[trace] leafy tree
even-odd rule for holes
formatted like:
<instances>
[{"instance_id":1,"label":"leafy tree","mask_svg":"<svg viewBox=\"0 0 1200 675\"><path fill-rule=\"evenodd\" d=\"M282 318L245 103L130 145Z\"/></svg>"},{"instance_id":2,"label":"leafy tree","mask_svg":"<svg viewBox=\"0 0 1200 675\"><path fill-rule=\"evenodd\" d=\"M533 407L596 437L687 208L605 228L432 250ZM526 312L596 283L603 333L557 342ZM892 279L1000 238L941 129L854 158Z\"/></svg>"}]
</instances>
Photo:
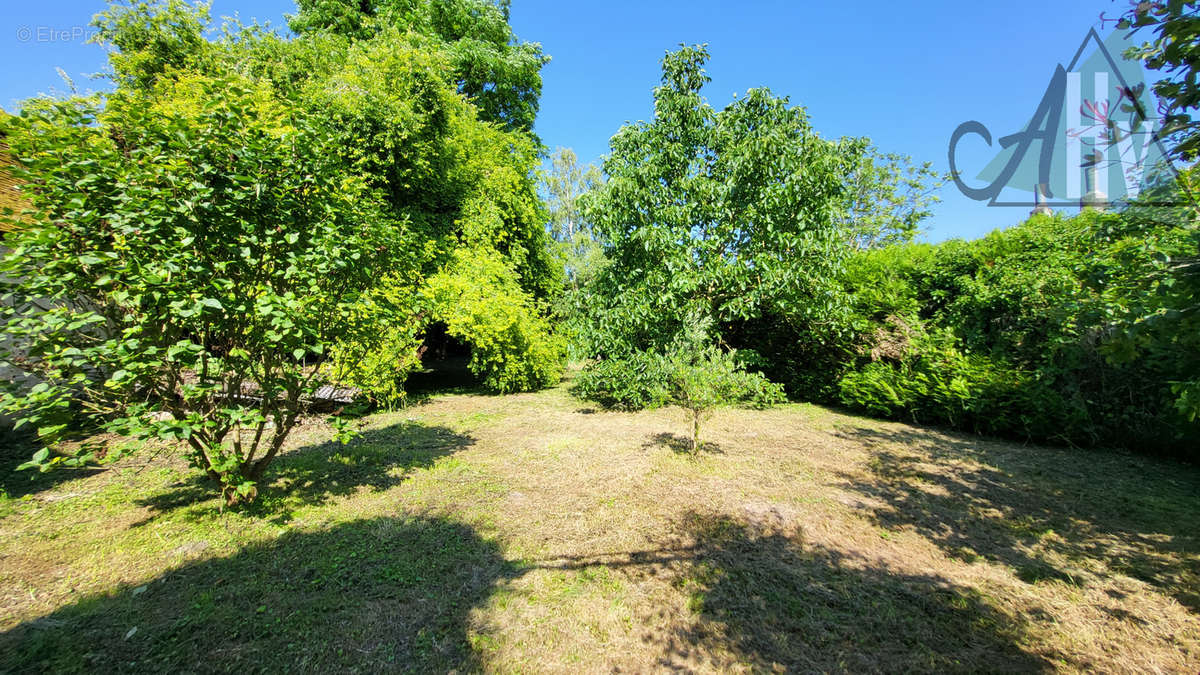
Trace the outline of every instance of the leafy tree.
<instances>
[{"instance_id":1,"label":"leafy tree","mask_svg":"<svg viewBox=\"0 0 1200 675\"><path fill-rule=\"evenodd\" d=\"M184 0L170 0L157 4L140 0L112 1L108 11L98 14L93 22L97 30L91 41L110 45L116 49L109 56L113 70L112 77L119 84L146 90L151 88L159 77L168 70L180 70L189 68L205 58L210 48L204 34L209 25L211 3L191 3Z\"/></svg>"},{"instance_id":2,"label":"leafy tree","mask_svg":"<svg viewBox=\"0 0 1200 675\"><path fill-rule=\"evenodd\" d=\"M416 273L384 278L379 292L382 299L410 306L402 321L389 313L364 312L359 330L345 334L332 354L329 372L346 385L362 388L379 402L393 405L403 400L403 383L411 367L417 364L418 335L433 322L453 323L466 310L446 301L429 306L427 284L456 264L456 249L491 252L487 260L500 259L516 283L497 286L491 282L493 266L478 267L475 287L493 293L496 305L528 308L535 313L544 312L543 304L561 291L561 273L544 228L545 210L537 194L533 174L537 159L537 145L523 133L509 132L476 120L476 109L454 91L448 60L422 38L384 27L374 38L353 43L342 56L309 77L296 101L322 116L344 162L361 173L384 194L391 208L408 223L418 245L410 251ZM511 359L534 358L535 351L510 352L508 361L483 357L495 346L471 342L470 336L462 335L474 348L472 367L489 387L494 385L506 391L544 386L555 371L554 366L525 364L543 372L541 377L512 379L501 370L525 368ZM488 327L477 323L471 335L479 339L509 330L505 313L473 314L479 322L489 317L501 323ZM524 323L524 328L544 331L534 342L552 341L549 322L540 320ZM470 268L452 271L459 283L469 284ZM325 38L317 36L315 46L302 42L301 51L321 46ZM466 304L475 296L468 292L459 298Z\"/></svg>"},{"instance_id":3,"label":"leafy tree","mask_svg":"<svg viewBox=\"0 0 1200 675\"><path fill-rule=\"evenodd\" d=\"M756 88L718 112L705 102L700 92L708 79L702 68L709 55L705 47L695 45L669 54L662 60L662 84L654 90L655 110L653 121L625 125L614 137L603 169L609 180L585 198L584 216L598 231L609 261L589 289L590 356L616 359L640 350L662 350L682 328L687 308L697 308L718 326L776 315L792 326L818 326L828 321L838 302L835 279L846 247L838 225L847 196L844 180L864 147L861 141L827 141L813 132L803 109Z\"/></svg>"},{"instance_id":4,"label":"leafy tree","mask_svg":"<svg viewBox=\"0 0 1200 675\"><path fill-rule=\"evenodd\" d=\"M588 288L606 261L597 233L582 212L581 197L602 184L602 176L598 168L592 165L581 166L575 153L567 148L561 148L551 157L552 165L550 170L542 174L541 187L548 209L548 229L567 281L565 288L551 305L560 331L567 338L568 352L572 359L585 358L590 327L585 312Z\"/></svg>"},{"instance_id":5,"label":"leafy tree","mask_svg":"<svg viewBox=\"0 0 1200 675\"><path fill-rule=\"evenodd\" d=\"M185 440L193 461L219 483L228 502L250 498L320 382L306 362L340 335L380 273L404 269L404 233L366 183L344 175L327 141L304 114L279 106L246 81L197 77L160 83L161 100L117 91L101 109L94 98L28 104L5 130L36 210L36 219L23 223L3 264L9 293L56 303L51 311L5 315L7 333L23 341L27 354L6 357L41 380L26 396L6 395L4 405L53 441L66 429L66 413L77 411L102 420L105 428L125 435Z\"/></svg>"},{"instance_id":6,"label":"leafy tree","mask_svg":"<svg viewBox=\"0 0 1200 675\"><path fill-rule=\"evenodd\" d=\"M862 153L849 178L849 206L844 214L842 227L855 249L875 248L912 241L919 232L921 222L931 215L930 207L939 201L936 192L943 182L930 162L915 166L909 157L893 154L885 154L872 149Z\"/></svg>"},{"instance_id":7,"label":"leafy tree","mask_svg":"<svg viewBox=\"0 0 1200 675\"><path fill-rule=\"evenodd\" d=\"M536 43L519 42L509 26L509 1L471 0L298 0L299 12L289 18L289 26L300 35L325 32L356 40L369 40L392 28L433 38L452 66L457 89L473 102L483 119L501 124L509 129L531 132L536 115L542 86L540 69L549 59Z\"/></svg>"},{"instance_id":8,"label":"leafy tree","mask_svg":"<svg viewBox=\"0 0 1200 675\"><path fill-rule=\"evenodd\" d=\"M602 261L603 253L593 226L583 217L580 200L583 195L597 188L603 181L600 170L593 165L581 166L575 152L569 148L559 148L551 158L552 168L542 177L542 189L545 194L549 215L549 229L551 238L557 243L571 288L577 289L591 280Z\"/></svg>"},{"instance_id":9,"label":"leafy tree","mask_svg":"<svg viewBox=\"0 0 1200 675\"><path fill-rule=\"evenodd\" d=\"M1123 236L1123 245L1113 250L1115 259L1103 295L1113 309L1114 329L1104 348L1113 364L1139 367L1168 374L1175 409L1190 422L1200 421L1200 224L1193 206L1166 208L1156 205L1161 200L1186 205L1185 195L1193 189L1198 177L1196 168L1182 170L1170 192L1144 195L1147 206L1137 203L1123 213L1118 231Z\"/></svg>"},{"instance_id":10,"label":"leafy tree","mask_svg":"<svg viewBox=\"0 0 1200 675\"><path fill-rule=\"evenodd\" d=\"M101 39L119 47L112 55L114 92L91 99L27 101L20 117L2 122L34 205L3 264L9 293L56 303L50 313L3 316L7 332L21 339L23 348L2 356L43 380L34 390L10 393L3 402L52 440L61 437L71 417L92 419L114 432L184 440L198 465L219 482L229 502L254 498L268 467L317 388L330 380L363 388L380 404L402 401L404 376L417 362L418 338L432 321L452 323L478 344L477 372L499 391L534 388L554 380L563 359L543 306L563 285L544 227L546 218L534 178L539 146L528 133L481 120L479 108L464 96L452 49L429 25L381 23L355 40L321 29L292 39L232 22L211 42L206 7L169 0L159 3L115 4L97 19ZM43 468L84 459L42 455L33 462Z\"/></svg>"}]
</instances>

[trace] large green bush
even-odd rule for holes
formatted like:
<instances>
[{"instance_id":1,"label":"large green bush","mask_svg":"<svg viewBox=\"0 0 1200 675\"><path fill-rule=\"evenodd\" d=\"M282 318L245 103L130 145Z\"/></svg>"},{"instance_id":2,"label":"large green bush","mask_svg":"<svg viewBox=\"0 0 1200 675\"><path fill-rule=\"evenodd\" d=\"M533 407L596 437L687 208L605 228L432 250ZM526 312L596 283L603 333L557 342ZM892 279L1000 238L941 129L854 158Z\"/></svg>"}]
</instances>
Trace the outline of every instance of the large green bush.
<instances>
[{"instance_id":1,"label":"large green bush","mask_svg":"<svg viewBox=\"0 0 1200 675\"><path fill-rule=\"evenodd\" d=\"M70 414L91 416L119 434L184 440L196 464L220 483L229 502L250 497L320 381L307 362L342 335L381 275L405 270L403 229L388 212L381 197L361 179L345 175L319 125L301 111L287 110L245 79L195 76L160 82L149 92L117 91L100 107L95 99L29 103L4 129L36 210L10 239L14 250L2 260L8 294L54 304L47 312L5 313L5 330L23 350L4 357L40 381L30 392L6 395L3 405L52 442L65 430ZM37 459L45 467L51 460L44 452Z\"/></svg>"},{"instance_id":2,"label":"large green bush","mask_svg":"<svg viewBox=\"0 0 1200 675\"><path fill-rule=\"evenodd\" d=\"M847 262L846 285L852 298L854 333L846 351L854 353L837 371L836 401L876 414L1003 435L1081 445L1101 444L1189 453L1200 434L1184 400L1198 369L1195 335L1188 331L1188 302L1173 289L1188 282L1171 273L1195 250L1194 230L1184 219L1149 220L1135 210L1122 214L1085 213L1073 218L1040 217L972 242L952 241L936 246L910 245L860 253Z\"/></svg>"},{"instance_id":3,"label":"large green bush","mask_svg":"<svg viewBox=\"0 0 1200 675\"><path fill-rule=\"evenodd\" d=\"M667 376L661 355L655 352L642 350L617 358L604 359L590 364L578 374L572 388L572 393L582 398L596 402L605 408L630 411L657 407L663 405L661 390Z\"/></svg>"},{"instance_id":4,"label":"large green bush","mask_svg":"<svg viewBox=\"0 0 1200 675\"><path fill-rule=\"evenodd\" d=\"M97 18L98 40L112 45L113 92L92 98L29 101L4 127L35 209L24 217L4 266L8 293L56 303L49 313L5 316L5 328L26 349L0 356L43 380L31 391L12 392L3 403L54 441L71 418L92 420L120 433L185 440L199 466L220 482L228 500L250 498L310 398L326 382L355 386L383 405L402 401L404 376L416 365L421 334L432 321L443 320L477 347L472 365L496 391L529 389L553 382L564 358L544 307L562 287L562 273L550 248L534 175L540 146L529 130L540 87L541 48L514 41L501 5L481 1L369 3L303 2L295 37L229 22L222 33L213 31L205 7L174 0L117 4ZM34 463L45 468L63 460L41 452Z\"/></svg>"}]
</instances>

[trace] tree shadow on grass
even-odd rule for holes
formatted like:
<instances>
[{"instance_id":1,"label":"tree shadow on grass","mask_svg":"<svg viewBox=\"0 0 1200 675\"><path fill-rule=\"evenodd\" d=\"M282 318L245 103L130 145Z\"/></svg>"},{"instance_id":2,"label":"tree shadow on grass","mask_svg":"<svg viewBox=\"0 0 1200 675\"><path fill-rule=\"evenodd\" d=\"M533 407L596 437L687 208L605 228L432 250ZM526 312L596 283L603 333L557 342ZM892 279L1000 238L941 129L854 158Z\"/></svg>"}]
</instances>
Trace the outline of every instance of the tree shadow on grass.
<instances>
[{"instance_id":1,"label":"tree shadow on grass","mask_svg":"<svg viewBox=\"0 0 1200 675\"><path fill-rule=\"evenodd\" d=\"M691 511L672 522L666 535L651 549L526 561L531 569L580 570L601 567L622 571L637 583L647 579L664 579L688 596L687 613L666 605L643 619L642 641L661 650L658 662L645 664L647 670L706 671L801 672L1022 672L1054 670L1055 662L1070 658L1060 653L1033 654L1028 651L1030 622L1049 621L1049 614L1039 609L1016 614L1006 611L997 600L943 576L896 570L879 561L806 542L800 529L774 510L737 518L725 514Z\"/></svg>"},{"instance_id":2,"label":"tree shadow on grass","mask_svg":"<svg viewBox=\"0 0 1200 675\"><path fill-rule=\"evenodd\" d=\"M267 470L269 484L256 501L244 507L248 515L271 518L277 522L287 522L290 508L300 505L321 505L333 498L351 495L361 490L382 491L400 484L414 471L430 467L440 458L452 454L473 444L474 438L440 426L430 426L408 421L368 431L346 444L331 441L307 446L282 453ZM197 472L186 481L159 495L139 502L159 513L209 500L217 504L217 490L213 482Z\"/></svg>"},{"instance_id":3,"label":"tree shadow on grass","mask_svg":"<svg viewBox=\"0 0 1200 675\"><path fill-rule=\"evenodd\" d=\"M230 557L188 563L149 582L91 597L0 634L0 672L124 672L326 672L411 670L423 672L474 671L482 667L472 648L469 612L487 599L498 583L519 573L514 565L503 559L496 543L480 538L469 526L440 517L362 519L315 532L289 532L273 542L244 549Z\"/></svg>"},{"instance_id":4,"label":"tree shadow on grass","mask_svg":"<svg viewBox=\"0 0 1200 675\"><path fill-rule=\"evenodd\" d=\"M16 430L0 425L0 490L12 498L18 498L39 493L69 481L95 474L106 470L102 468L61 469L43 473L36 470L28 470L16 471L17 467L30 460L33 455L43 447L35 434L22 430Z\"/></svg>"},{"instance_id":5,"label":"tree shadow on grass","mask_svg":"<svg viewBox=\"0 0 1200 675\"><path fill-rule=\"evenodd\" d=\"M648 633L643 640L663 642L662 668L689 669L707 655L727 655L759 672L888 672L966 670L997 672L1051 670L1052 664L1044 657L1023 650L1027 617L1010 616L986 595L934 574L900 573L879 562L804 542L801 532L778 521L747 520L691 512L677 525L677 540L668 543L667 549L691 548L670 571L673 584L689 595L689 607L699 620L658 619L673 626L666 636ZM729 669L734 663L700 663L701 669Z\"/></svg>"},{"instance_id":6,"label":"tree shadow on grass","mask_svg":"<svg viewBox=\"0 0 1200 675\"><path fill-rule=\"evenodd\" d=\"M664 432L651 435L643 445L643 449L649 449L657 447L666 447L676 454L689 455L704 453L717 454L725 454L719 443L707 441L701 441L698 451L693 454L692 445L692 438L672 433Z\"/></svg>"},{"instance_id":7,"label":"tree shadow on grass","mask_svg":"<svg viewBox=\"0 0 1200 675\"><path fill-rule=\"evenodd\" d=\"M1130 575L1162 590L1196 613L1200 610L1200 473L1195 466L1113 452L1026 447L945 433L849 426L839 429L839 435L862 443L874 452L868 480L846 473L844 486L867 497L869 514L884 528L911 528L953 557L970 561L980 557L1009 566L1022 581L1056 580L1078 585L1107 584L1112 573Z\"/></svg>"}]
</instances>

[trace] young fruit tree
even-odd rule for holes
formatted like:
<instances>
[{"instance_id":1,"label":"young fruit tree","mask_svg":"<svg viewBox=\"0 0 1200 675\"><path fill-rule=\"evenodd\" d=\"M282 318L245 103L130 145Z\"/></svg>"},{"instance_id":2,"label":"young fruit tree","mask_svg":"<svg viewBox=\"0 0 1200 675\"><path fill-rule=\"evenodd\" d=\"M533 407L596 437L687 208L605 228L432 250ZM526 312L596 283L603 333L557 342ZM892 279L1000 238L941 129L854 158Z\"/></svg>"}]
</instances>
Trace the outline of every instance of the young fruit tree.
<instances>
[{"instance_id":1,"label":"young fruit tree","mask_svg":"<svg viewBox=\"0 0 1200 675\"><path fill-rule=\"evenodd\" d=\"M707 335L706 322L691 316L680 339L661 357L661 403L684 408L691 416L691 452L696 455L701 447L701 422L719 407L734 405L765 406L781 402L785 399L781 386L766 380L761 374L745 371L733 351L725 351L711 341Z\"/></svg>"}]
</instances>

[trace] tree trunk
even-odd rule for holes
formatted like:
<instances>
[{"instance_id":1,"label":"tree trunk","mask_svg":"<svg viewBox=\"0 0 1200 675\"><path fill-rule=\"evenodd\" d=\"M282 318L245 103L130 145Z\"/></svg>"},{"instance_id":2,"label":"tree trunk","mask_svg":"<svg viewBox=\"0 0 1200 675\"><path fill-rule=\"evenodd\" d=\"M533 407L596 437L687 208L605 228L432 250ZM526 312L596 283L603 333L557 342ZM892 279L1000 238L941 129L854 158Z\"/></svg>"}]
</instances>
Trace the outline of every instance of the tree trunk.
<instances>
[{"instance_id":1,"label":"tree trunk","mask_svg":"<svg viewBox=\"0 0 1200 675\"><path fill-rule=\"evenodd\" d=\"M700 446L700 411L693 409L693 423L692 446L692 454L694 455L698 454Z\"/></svg>"}]
</instances>

